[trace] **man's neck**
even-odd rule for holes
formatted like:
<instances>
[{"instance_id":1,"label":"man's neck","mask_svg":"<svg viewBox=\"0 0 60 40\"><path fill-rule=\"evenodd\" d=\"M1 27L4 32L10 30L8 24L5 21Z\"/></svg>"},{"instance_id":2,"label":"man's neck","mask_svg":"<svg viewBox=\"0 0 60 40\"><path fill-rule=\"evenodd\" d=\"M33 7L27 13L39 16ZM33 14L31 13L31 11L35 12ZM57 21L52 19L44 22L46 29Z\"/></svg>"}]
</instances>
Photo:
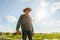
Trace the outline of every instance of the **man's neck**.
<instances>
[{"instance_id":1,"label":"man's neck","mask_svg":"<svg viewBox=\"0 0 60 40\"><path fill-rule=\"evenodd\" d=\"M24 14L27 16L29 16L29 14Z\"/></svg>"}]
</instances>

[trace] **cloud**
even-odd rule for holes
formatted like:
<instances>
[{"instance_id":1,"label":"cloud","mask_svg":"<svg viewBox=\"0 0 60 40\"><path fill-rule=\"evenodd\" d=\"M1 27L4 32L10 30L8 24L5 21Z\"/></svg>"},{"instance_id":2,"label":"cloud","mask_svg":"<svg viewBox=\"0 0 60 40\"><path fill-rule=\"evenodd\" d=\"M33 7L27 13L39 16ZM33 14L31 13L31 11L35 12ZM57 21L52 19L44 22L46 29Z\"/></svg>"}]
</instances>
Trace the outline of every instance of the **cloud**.
<instances>
[{"instance_id":1,"label":"cloud","mask_svg":"<svg viewBox=\"0 0 60 40\"><path fill-rule=\"evenodd\" d=\"M15 32L15 28L14 30L11 26L7 26L5 29L5 32Z\"/></svg>"},{"instance_id":2,"label":"cloud","mask_svg":"<svg viewBox=\"0 0 60 40\"><path fill-rule=\"evenodd\" d=\"M60 2L56 2L52 4L51 9L51 13L53 13L58 9L60 9Z\"/></svg>"},{"instance_id":3,"label":"cloud","mask_svg":"<svg viewBox=\"0 0 60 40\"><path fill-rule=\"evenodd\" d=\"M39 2L40 3L36 5L39 5L35 7L37 8L34 10L34 17L32 18L34 23L38 22L48 17L49 15L49 11L48 6L49 8L49 2L46 1L48 0L38 0Z\"/></svg>"},{"instance_id":4,"label":"cloud","mask_svg":"<svg viewBox=\"0 0 60 40\"><path fill-rule=\"evenodd\" d=\"M56 26L57 27L58 26L59 28L60 24L60 20L55 20L57 21L52 21L44 22L40 23L43 25L50 26Z\"/></svg>"},{"instance_id":5,"label":"cloud","mask_svg":"<svg viewBox=\"0 0 60 40\"><path fill-rule=\"evenodd\" d=\"M18 20L13 16L7 16L7 21L10 22L16 22Z\"/></svg>"},{"instance_id":6,"label":"cloud","mask_svg":"<svg viewBox=\"0 0 60 40\"><path fill-rule=\"evenodd\" d=\"M33 19L35 23L40 21L46 18L47 18L58 9L60 9L60 2L56 2L52 4L50 8L49 7L49 2L46 2L46 0L40 0L41 2L39 6L40 7L37 7L36 11L33 12L38 13L33 15L35 15L35 19L34 17ZM51 23L50 22L50 24L51 24Z\"/></svg>"},{"instance_id":7,"label":"cloud","mask_svg":"<svg viewBox=\"0 0 60 40\"><path fill-rule=\"evenodd\" d=\"M4 25L0 25L0 31L5 31L5 26Z\"/></svg>"},{"instance_id":8,"label":"cloud","mask_svg":"<svg viewBox=\"0 0 60 40\"><path fill-rule=\"evenodd\" d=\"M57 26L60 26L60 20L59 20L55 22L56 27Z\"/></svg>"},{"instance_id":9,"label":"cloud","mask_svg":"<svg viewBox=\"0 0 60 40\"><path fill-rule=\"evenodd\" d=\"M0 24L0 28L3 28L5 26L1 25Z\"/></svg>"},{"instance_id":10,"label":"cloud","mask_svg":"<svg viewBox=\"0 0 60 40\"><path fill-rule=\"evenodd\" d=\"M40 26L39 29L42 30L38 32L47 33L58 32L60 32L60 20L56 20L54 21L50 20L48 21L44 21L40 22Z\"/></svg>"},{"instance_id":11,"label":"cloud","mask_svg":"<svg viewBox=\"0 0 60 40\"><path fill-rule=\"evenodd\" d=\"M13 30L12 27L3 25L0 25L0 32L15 32L14 28Z\"/></svg>"},{"instance_id":12,"label":"cloud","mask_svg":"<svg viewBox=\"0 0 60 40\"><path fill-rule=\"evenodd\" d=\"M42 8L43 7L47 7L48 5L48 4L45 0L41 0L40 4Z\"/></svg>"}]
</instances>

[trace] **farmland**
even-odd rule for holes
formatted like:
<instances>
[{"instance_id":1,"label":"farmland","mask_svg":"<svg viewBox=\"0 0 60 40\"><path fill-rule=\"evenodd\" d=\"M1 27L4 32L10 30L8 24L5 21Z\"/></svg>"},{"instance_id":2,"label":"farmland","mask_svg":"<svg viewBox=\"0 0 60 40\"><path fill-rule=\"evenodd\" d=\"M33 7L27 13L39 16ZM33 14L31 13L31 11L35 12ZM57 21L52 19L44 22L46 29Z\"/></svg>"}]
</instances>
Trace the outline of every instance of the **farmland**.
<instances>
[{"instance_id":1,"label":"farmland","mask_svg":"<svg viewBox=\"0 0 60 40\"><path fill-rule=\"evenodd\" d=\"M60 40L60 33L56 33L58 32L54 33L35 33L33 37L33 40L48 40L46 39L51 40ZM6 40L22 40L22 35L20 34L16 34L8 32L9 33L1 33L0 31L0 38ZM28 38L27 37L27 39L28 39Z\"/></svg>"}]
</instances>

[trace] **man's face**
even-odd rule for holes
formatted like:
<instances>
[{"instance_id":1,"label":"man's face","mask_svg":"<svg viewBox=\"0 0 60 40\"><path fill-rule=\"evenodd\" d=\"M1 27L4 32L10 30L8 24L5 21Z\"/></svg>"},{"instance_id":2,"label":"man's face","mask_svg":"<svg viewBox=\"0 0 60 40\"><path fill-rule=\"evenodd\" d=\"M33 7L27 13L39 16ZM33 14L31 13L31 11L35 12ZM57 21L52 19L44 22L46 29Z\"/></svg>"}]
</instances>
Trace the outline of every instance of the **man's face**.
<instances>
[{"instance_id":1,"label":"man's face","mask_svg":"<svg viewBox=\"0 0 60 40\"><path fill-rule=\"evenodd\" d=\"M30 10L26 10L25 13L28 14L29 14Z\"/></svg>"}]
</instances>

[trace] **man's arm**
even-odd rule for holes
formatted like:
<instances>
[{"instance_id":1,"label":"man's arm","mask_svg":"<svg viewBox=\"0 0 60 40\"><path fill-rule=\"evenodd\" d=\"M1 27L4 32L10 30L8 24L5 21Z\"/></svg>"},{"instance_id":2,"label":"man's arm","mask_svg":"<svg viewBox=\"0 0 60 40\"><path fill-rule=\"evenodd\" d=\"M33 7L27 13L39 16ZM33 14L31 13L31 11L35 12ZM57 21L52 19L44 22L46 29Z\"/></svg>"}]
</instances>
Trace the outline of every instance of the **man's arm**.
<instances>
[{"instance_id":1,"label":"man's arm","mask_svg":"<svg viewBox=\"0 0 60 40\"><path fill-rule=\"evenodd\" d=\"M31 22L32 32L34 32L33 26Z\"/></svg>"},{"instance_id":2,"label":"man's arm","mask_svg":"<svg viewBox=\"0 0 60 40\"><path fill-rule=\"evenodd\" d=\"M16 30L19 30L21 23L20 24L21 20L21 17L19 17L19 19L17 23Z\"/></svg>"},{"instance_id":3,"label":"man's arm","mask_svg":"<svg viewBox=\"0 0 60 40\"><path fill-rule=\"evenodd\" d=\"M34 31L33 26L31 21L32 32L32 36L34 36Z\"/></svg>"},{"instance_id":4,"label":"man's arm","mask_svg":"<svg viewBox=\"0 0 60 40\"><path fill-rule=\"evenodd\" d=\"M32 33L34 32L33 26L32 23L32 18L31 21Z\"/></svg>"},{"instance_id":5,"label":"man's arm","mask_svg":"<svg viewBox=\"0 0 60 40\"><path fill-rule=\"evenodd\" d=\"M32 20L30 16L31 21L31 25L32 29L31 28L32 36L34 36L34 31L32 21Z\"/></svg>"},{"instance_id":6,"label":"man's arm","mask_svg":"<svg viewBox=\"0 0 60 40\"><path fill-rule=\"evenodd\" d=\"M16 32L17 34L21 34L21 32L19 30L21 23L21 17L20 15L18 22L17 21Z\"/></svg>"}]
</instances>

